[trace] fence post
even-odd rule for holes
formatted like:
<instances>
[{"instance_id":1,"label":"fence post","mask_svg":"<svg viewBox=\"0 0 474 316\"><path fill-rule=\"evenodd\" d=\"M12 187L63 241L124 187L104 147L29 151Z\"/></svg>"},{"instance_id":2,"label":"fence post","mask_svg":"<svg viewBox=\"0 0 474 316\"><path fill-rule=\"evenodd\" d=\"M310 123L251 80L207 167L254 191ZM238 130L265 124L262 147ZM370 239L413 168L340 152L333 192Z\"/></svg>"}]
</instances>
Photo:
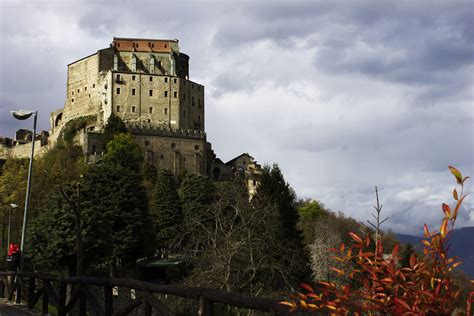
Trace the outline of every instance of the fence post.
<instances>
[{"instance_id":1,"label":"fence post","mask_svg":"<svg viewBox=\"0 0 474 316\"><path fill-rule=\"evenodd\" d=\"M105 316L112 316L113 312L113 288L110 286L104 286L105 307Z\"/></svg>"},{"instance_id":2,"label":"fence post","mask_svg":"<svg viewBox=\"0 0 474 316\"><path fill-rule=\"evenodd\" d=\"M85 291L84 293L84 288L86 285L81 284L79 288L79 315L81 316L86 315L87 311L87 301Z\"/></svg>"},{"instance_id":3,"label":"fence post","mask_svg":"<svg viewBox=\"0 0 474 316\"><path fill-rule=\"evenodd\" d=\"M151 316L152 314L152 309L151 305L146 299L145 291L143 290L143 309L143 315L146 316Z\"/></svg>"},{"instance_id":4,"label":"fence post","mask_svg":"<svg viewBox=\"0 0 474 316\"><path fill-rule=\"evenodd\" d=\"M201 316L212 316L213 314L213 302L210 301L203 296L201 295L199 299L199 308L198 315Z\"/></svg>"},{"instance_id":5,"label":"fence post","mask_svg":"<svg viewBox=\"0 0 474 316\"><path fill-rule=\"evenodd\" d=\"M17 272L16 277L15 283L16 293L16 304L20 304L21 302L22 291L21 290L20 277Z\"/></svg>"},{"instance_id":6,"label":"fence post","mask_svg":"<svg viewBox=\"0 0 474 316\"><path fill-rule=\"evenodd\" d=\"M28 284L28 301L27 299L28 304L28 308L32 309L34 306L33 304L35 292L36 282L36 278L34 277L29 277Z\"/></svg>"},{"instance_id":7,"label":"fence post","mask_svg":"<svg viewBox=\"0 0 474 316\"><path fill-rule=\"evenodd\" d=\"M65 308L66 306L67 283L63 282L61 282L59 283L58 294L58 316L66 316Z\"/></svg>"},{"instance_id":8,"label":"fence post","mask_svg":"<svg viewBox=\"0 0 474 316\"><path fill-rule=\"evenodd\" d=\"M42 313L43 315L47 315L49 311L49 297L48 293L44 287L44 283L43 286L43 292L42 309Z\"/></svg>"}]
</instances>

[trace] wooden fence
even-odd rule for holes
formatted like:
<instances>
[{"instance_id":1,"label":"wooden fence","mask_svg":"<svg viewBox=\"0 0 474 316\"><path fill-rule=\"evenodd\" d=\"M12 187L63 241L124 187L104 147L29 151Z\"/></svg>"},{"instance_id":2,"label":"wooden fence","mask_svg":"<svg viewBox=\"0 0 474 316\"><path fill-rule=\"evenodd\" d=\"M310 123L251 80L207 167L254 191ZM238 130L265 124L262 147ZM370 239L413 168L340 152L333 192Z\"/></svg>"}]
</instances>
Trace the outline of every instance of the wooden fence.
<instances>
[{"instance_id":1,"label":"wooden fence","mask_svg":"<svg viewBox=\"0 0 474 316\"><path fill-rule=\"evenodd\" d=\"M90 314L98 316L112 316L127 315L141 306L142 315L150 316L154 310L157 315L174 315L170 308L165 305L155 294L168 295L197 301L198 307L198 315L205 316L210 316L214 314L214 305L219 304L269 313L271 315L287 315L287 309L272 300L249 297L209 288L192 287L169 285L161 285L139 281L134 279L120 278L76 277L67 278L39 272L0 272L0 297L5 297L12 301L15 293L18 293L16 299L18 303L23 298L27 303L28 308L33 308L42 298L42 314L47 315L50 304L56 307L58 316L65 316L74 308L78 315ZM122 287L135 291L135 298L125 306L115 309L113 293L114 287ZM91 286L100 287L103 292L103 302L99 303L96 293L91 292Z\"/></svg>"}]
</instances>

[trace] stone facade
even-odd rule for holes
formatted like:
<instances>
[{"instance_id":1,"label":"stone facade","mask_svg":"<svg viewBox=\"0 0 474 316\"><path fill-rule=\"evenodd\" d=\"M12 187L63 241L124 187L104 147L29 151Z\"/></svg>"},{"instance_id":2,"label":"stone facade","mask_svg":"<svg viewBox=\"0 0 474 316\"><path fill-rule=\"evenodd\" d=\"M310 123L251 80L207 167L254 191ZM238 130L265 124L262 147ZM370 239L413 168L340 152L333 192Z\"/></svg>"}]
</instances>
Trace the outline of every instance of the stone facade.
<instances>
[{"instance_id":1,"label":"stone facade","mask_svg":"<svg viewBox=\"0 0 474 316\"><path fill-rule=\"evenodd\" d=\"M189 79L189 56L179 51L179 41L173 40L114 38L109 47L67 65L67 82L65 107L50 114L50 133L36 136L41 141L35 150L37 155L45 152L49 147L54 146L67 123L79 118L92 116L97 118L90 124L75 138L82 147L88 161L95 161L104 151L104 146L100 141L100 133L112 113L121 118L135 138L143 152L146 162L152 164L158 169L166 168L177 174L187 171L209 176L216 180L226 179L239 170L247 170L249 165L257 166L250 155L244 153L225 164L215 156L210 143L206 139L204 86ZM32 148L23 143L31 141L31 132L20 130L15 141L6 139L0 143L0 158L10 155L17 157L26 156L24 148Z\"/></svg>"}]
</instances>

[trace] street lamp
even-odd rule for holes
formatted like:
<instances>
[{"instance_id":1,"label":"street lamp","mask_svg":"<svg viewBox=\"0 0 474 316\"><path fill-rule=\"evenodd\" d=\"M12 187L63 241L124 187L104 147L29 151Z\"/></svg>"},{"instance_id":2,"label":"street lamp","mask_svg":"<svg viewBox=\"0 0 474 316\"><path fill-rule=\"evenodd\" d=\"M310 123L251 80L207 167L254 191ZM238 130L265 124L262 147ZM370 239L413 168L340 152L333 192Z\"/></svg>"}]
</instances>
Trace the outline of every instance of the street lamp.
<instances>
[{"instance_id":1,"label":"street lamp","mask_svg":"<svg viewBox=\"0 0 474 316\"><path fill-rule=\"evenodd\" d=\"M34 152L37 118L37 111L21 110L16 111L11 111L11 113L16 119L21 120L26 120L34 114L34 119L32 139L32 146L29 165L28 177L26 194L23 221L21 240L20 249L21 253L20 266L20 270L24 269L23 268L24 256L24 248L26 233L27 220L29 205L30 197L32 172Z\"/></svg>"},{"instance_id":2,"label":"street lamp","mask_svg":"<svg viewBox=\"0 0 474 316\"><path fill-rule=\"evenodd\" d=\"M14 209L18 207L18 205L13 203L9 205L12 207L9 210L8 223L8 227L7 244L7 256L8 254L10 245L11 229L11 215L12 209Z\"/></svg>"}]
</instances>

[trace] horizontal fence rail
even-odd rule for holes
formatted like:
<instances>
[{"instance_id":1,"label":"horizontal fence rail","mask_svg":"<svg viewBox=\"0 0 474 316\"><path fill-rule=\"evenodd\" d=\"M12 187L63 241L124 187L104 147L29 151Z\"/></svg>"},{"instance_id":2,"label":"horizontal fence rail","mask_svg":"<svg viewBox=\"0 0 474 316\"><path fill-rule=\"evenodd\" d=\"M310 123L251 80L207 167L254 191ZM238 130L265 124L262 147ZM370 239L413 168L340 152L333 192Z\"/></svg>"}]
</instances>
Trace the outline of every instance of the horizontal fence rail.
<instances>
[{"instance_id":1,"label":"horizontal fence rail","mask_svg":"<svg viewBox=\"0 0 474 316\"><path fill-rule=\"evenodd\" d=\"M19 303L23 297L26 301L28 308L34 308L41 299L41 312L46 315L51 304L56 307L58 316L65 316L74 309L74 314L83 315L89 314L111 316L128 315L140 307L142 315L150 316L154 314L163 315L174 315L170 308L165 305L156 295L163 295L197 301L198 307L197 315L208 316L214 315L214 305L218 304L255 311L266 312L272 315L288 315L287 310L275 301L267 299L250 297L210 288L155 284L126 278L70 277L63 277L46 273L36 272L0 272L0 297L12 300L16 292L16 303ZM124 306L114 306L114 289L120 287L134 291L134 299ZM93 286L101 288L103 300L99 301L96 293L91 291Z\"/></svg>"}]
</instances>

